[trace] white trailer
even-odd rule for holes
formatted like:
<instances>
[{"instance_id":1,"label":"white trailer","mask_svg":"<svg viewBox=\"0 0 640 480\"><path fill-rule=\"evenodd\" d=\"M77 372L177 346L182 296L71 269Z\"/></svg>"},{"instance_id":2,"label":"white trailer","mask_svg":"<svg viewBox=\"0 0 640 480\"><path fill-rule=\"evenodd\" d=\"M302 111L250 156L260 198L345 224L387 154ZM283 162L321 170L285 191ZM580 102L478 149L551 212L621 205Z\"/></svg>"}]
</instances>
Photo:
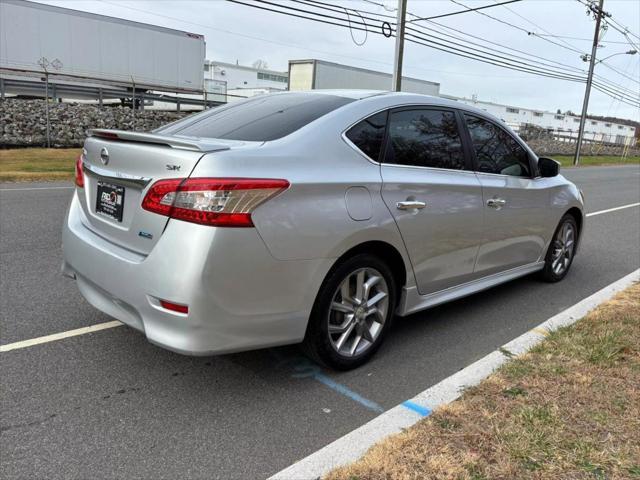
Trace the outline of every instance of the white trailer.
<instances>
[{"instance_id":1,"label":"white trailer","mask_svg":"<svg viewBox=\"0 0 640 480\"><path fill-rule=\"evenodd\" d=\"M289 90L335 89L391 90L393 78L391 74L314 59L307 60L289 60ZM439 96L440 83L406 77L402 78L402 91L407 92Z\"/></svg>"},{"instance_id":2,"label":"white trailer","mask_svg":"<svg viewBox=\"0 0 640 480\"><path fill-rule=\"evenodd\" d=\"M130 88L135 84L136 89L203 93L205 42L203 35L100 15L21 0L0 0L0 72L7 78L42 76L45 72L53 79L58 78L77 83L97 83Z\"/></svg>"}]
</instances>

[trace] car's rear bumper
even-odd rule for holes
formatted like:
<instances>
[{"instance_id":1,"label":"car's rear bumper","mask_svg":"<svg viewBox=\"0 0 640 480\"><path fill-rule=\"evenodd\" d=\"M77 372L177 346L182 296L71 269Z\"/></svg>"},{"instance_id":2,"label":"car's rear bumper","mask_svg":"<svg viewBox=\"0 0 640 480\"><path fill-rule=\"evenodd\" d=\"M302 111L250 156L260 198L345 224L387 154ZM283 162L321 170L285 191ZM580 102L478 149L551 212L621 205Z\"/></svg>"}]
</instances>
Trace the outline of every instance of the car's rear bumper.
<instances>
[{"instance_id":1,"label":"car's rear bumper","mask_svg":"<svg viewBox=\"0 0 640 480\"><path fill-rule=\"evenodd\" d=\"M63 272L76 278L79 289L87 301L98 309L132 327L144 332L149 341L171 350L186 354L203 355L236 351L298 342L303 339L308 317L320 285L332 263L330 259L277 261L269 252L254 228L216 228L172 220L149 255L144 256L115 245L88 228L78 198L74 195L63 229ZM185 315L161 308L159 299L189 306L189 312Z\"/></svg>"}]
</instances>

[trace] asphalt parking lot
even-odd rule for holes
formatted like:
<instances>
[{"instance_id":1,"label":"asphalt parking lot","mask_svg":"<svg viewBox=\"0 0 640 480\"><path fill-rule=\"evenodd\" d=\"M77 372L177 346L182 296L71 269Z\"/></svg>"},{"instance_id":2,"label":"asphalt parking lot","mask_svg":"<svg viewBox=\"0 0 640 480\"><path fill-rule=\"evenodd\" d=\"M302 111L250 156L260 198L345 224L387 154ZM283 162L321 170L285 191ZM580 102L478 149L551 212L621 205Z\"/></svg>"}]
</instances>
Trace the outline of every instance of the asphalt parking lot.
<instances>
[{"instance_id":1,"label":"asphalt parking lot","mask_svg":"<svg viewBox=\"0 0 640 480\"><path fill-rule=\"evenodd\" d=\"M391 335L371 363L355 371L343 373L322 371L302 357L295 346L201 359L184 357L148 344L142 334L124 326L0 354L1 402L0 467L3 478L265 478L359 426L385 410L395 406L596 291L640 267L640 206L600 214L588 218L581 248L567 279L556 285L545 284L530 276L470 297L398 320ZM0 279L1 345L112 320L89 306L80 296L72 280L60 276L60 230L72 190L64 184L0 184ZM588 213L640 202L640 166L567 169L562 172L584 190Z\"/></svg>"}]
</instances>

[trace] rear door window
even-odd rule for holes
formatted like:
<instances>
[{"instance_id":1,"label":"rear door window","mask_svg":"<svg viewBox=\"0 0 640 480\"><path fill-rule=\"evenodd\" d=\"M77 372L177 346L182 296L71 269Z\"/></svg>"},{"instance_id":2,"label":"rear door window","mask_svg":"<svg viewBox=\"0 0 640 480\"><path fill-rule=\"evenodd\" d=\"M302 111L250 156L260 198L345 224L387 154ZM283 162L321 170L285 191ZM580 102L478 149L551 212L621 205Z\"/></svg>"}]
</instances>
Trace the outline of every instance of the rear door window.
<instances>
[{"instance_id":1,"label":"rear door window","mask_svg":"<svg viewBox=\"0 0 640 480\"><path fill-rule=\"evenodd\" d=\"M503 129L489 121L473 115L464 114L475 153L476 159L476 167L478 172L527 177L531 177L531 170L528 153L512 136Z\"/></svg>"},{"instance_id":2,"label":"rear door window","mask_svg":"<svg viewBox=\"0 0 640 480\"><path fill-rule=\"evenodd\" d=\"M387 110L373 115L360 122L347 131L346 136L355 146L371 159L375 161L379 161L384 138L387 118Z\"/></svg>"},{"instance_id":3,"label":"rear door window","mask_svg":"<svg viewBox=\"0 0 640 480\"><path fill-rule=\"evenodd\" d=\"M465 157L456 117L454 111L431 109L412 109L391 112L389 123L388 145L386 150L385 163L401 165L460 170L465 169Z\"/></svg>"},{"instance_id":4,"label":"rear door window","mask_svg":"<svg viewBox=\"0 0 640 480\"><path fill-rule=\"evenodd\" d=\"M209 110L200 114L172 124L165 129L160 129L158 133L231 140L254 141L269 141L278 139L290 134L326 114L353 101L352 99L339 96L313 93L288 93L253 97L247 100L236 102Z\"/></svg>"}]
</instances>

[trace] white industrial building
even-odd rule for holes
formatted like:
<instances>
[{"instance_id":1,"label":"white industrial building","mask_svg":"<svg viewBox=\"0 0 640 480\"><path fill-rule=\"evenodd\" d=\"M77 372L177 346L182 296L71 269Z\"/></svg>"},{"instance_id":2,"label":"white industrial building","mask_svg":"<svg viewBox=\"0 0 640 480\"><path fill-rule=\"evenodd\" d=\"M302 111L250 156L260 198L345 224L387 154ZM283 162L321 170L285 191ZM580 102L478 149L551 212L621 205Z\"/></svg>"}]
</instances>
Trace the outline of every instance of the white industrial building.
<instances>
[{"instance_id":1,"label":"white industrial building","mask_svg":"<svg viewBox=\"0 0 640 480\"><path fill-rule=\"evenodd\" d=\"M240 98L286 90L288 83L288 73L284 72L229 63L212 60L206 60L204 64L204 75L205 89L210 93L227 94L229 102Z\"/></svg>"},{"instance_id":2,"label":"white industrial building","mask_svg":"<svg viewBox=\"0 0 640 480\"><path fill-rule=\"evenodd\" d=\"M580 121L580 116L561 114L546 111L500 104L491 102L481 101L476 98L462 98L442 95L447 98L453 99L486 111L496 116L517 131L526 125L533 125L553 134L556 138L571 140L577 138ZM585 140L589 141L622 144L620 145L632 144L635 134L635 127L606 121L587 119L585 126Z\"/></svg>"}]
</instances>

